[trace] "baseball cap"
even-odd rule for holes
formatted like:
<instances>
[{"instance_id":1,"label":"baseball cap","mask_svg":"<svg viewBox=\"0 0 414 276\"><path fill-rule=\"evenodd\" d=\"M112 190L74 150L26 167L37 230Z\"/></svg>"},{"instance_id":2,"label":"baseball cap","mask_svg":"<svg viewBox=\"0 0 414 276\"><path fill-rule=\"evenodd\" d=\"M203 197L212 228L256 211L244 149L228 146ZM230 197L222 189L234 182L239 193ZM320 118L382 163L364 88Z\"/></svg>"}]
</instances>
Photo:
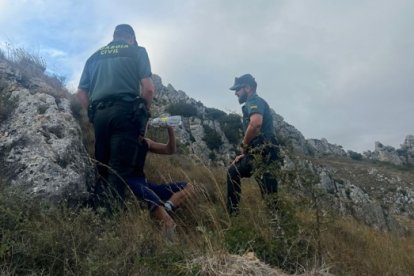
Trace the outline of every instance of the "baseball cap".
<instances>
[{"instance_id":1,"label":"baseball cap","mask_svg":"<svg viewBox=\"0 0 414 276\"><path fill-rule=\"evenodd\" d=\"M114 38L117 35L130 35L134 37L135 38L135 33L133 29L130 25L126 24L121 24L117 25L114 31ZM136 39L135 39L135 43L133 43L137 46L138 45Z\"/></svg>"},{"instance_id":2,"label":"baseball cap","mask_svg":"<svg viewBox=\"0 0 414 276\"><path fill-rule=\"evenodd\" d=\"M126 24L119 24L121 25L117 25L115 29L114 34L116 33L119 34L121 33L135 36L135 33L133 29L130 25Z\"/></svg>"},{"instance_id":3,"label":"baseball cap","mask_svg":"<svg viewBox=\"0 0 414 276\"><path fill-rule=\"evenodd\" d=\"M254 77L250 74L245 74L243 75L235 78L234 85L228 89L233 90L237 90L241 88L246 85L254 86L258 85L257 84Z\"/></svg>"}]
</instances>

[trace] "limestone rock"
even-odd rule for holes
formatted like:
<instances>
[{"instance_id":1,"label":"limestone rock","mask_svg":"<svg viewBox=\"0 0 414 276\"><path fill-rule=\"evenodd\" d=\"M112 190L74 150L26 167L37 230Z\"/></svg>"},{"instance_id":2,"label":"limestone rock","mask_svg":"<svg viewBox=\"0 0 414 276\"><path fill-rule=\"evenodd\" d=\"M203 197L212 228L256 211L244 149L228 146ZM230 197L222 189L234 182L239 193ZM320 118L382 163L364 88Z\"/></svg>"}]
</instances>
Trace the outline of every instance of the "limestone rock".
<instances>
[{"instance_id":1,"label":"limestone rock","mask_svg":"<svg viewBox=\"0 0 414 276\"><path fill-rule=\"evenodd\" d=\"M330 144L327 139L323 138L321 140L315 139L307 139L307 142L311 150L311 152L318 156L328 155L343 156L347 156L346 152L345 152L342 147L343 146Z\"/></svg>"},{"instance_id":2,"label":"limestone rock","mask_svg":"<svg viewBox=\"0 0 414 276\"><path fill-rule=\"evenodd\" d=\"M35 79L38 86L37 93L25 88L19 82L19 75L4 64L0 68L0 75L1 81L8 84L0 93L7 96L16 106L8 117L6 121L0 122L0 174L10 189L15 189L35 198L51 202L80 202L88 198L87 186L93 182L94 174L93 164L89 160L88 155L82 143L82 137L80 127L72 115L69 100L64 98L58 98L38 91L42 87L47 87L46 92L53 90L48 84Z\"/></svg>"}]
</instances>

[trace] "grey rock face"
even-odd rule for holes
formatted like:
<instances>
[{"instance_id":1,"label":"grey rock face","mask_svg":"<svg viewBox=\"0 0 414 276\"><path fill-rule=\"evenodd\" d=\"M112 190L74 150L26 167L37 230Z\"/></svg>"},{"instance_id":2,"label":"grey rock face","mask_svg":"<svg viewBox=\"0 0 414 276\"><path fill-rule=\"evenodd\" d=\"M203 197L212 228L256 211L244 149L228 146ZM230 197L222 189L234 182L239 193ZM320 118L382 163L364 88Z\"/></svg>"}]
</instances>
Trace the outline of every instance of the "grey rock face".
<instances>
[{"instance_id":1,"label":"grey rock face","mask_svg":"<svg viewBox=\"0 0 414 276\"><path fill-rule=\"evenodd\" d=\"M168 113L165 110L168 105L176 103L183 103L190 104L196 108L197 112L197 116L185 117L183 119L183 126L176 129L176 135L182 144L189 145L190 154L196 162L201 162L208 165L216 164L214 165L224 166L230 162L235 155L235 145L230 144L217 120L208 119L206 115L206 107L201 103L189 97L182 91L176 91L172 85L164 86L160 77L156 75L152 76L156 89L156 97L157 101L153 108L155 112L154 116ZM221 144L218 150L211 151L204 140L205 134L203 125L208 126L217 132L217 133L221 138ZM210 157L213 152L216 158L213 162Z\"/></svg>"},{"instance_id":2,"label":"grey rock face","mask_svg":"<svg viewBox=\"0 0 414 276\"><path fill-rule=\"evenodd\" d=\"M371 151L364 152L364 155L367 159L380 161L387 162L397 165L403 165L414 164L414 135L407 135L403 144L401 145L400 149L396 149L390 146L386 146L379 142L375 142L375 149L372 153Z\"/></svg>"},{"instance_id":3,"label":"grey rock face","mask_svg":"<svg viewBox=\"0 0 414 276\"><path fill-rule=\"evenodd\" d=\"M342 215L350 215L359 220L376 229L383 231L389 231L394 233L404 234L407 230L397 222L393 215L400 215L402 212L392 212L389 207L389 205L384 204L385 198L381 200L375 199L368 193L359 187L358 183L352 183L348 180L340 179L335 179L335 172L328 168L324 167L318 167L314 169L318 174L320 181L317 186L327 193L324 203L327 207L332 209Z\"/></svg>"},{"instance_id":4,"label":"grey rock face","mask_svg":"<svg viewBox=\"0 0 414 276\"><path fill-rule=\"evenodd\" d=\"M276 130L277 137L281 142L285 142L287 144L291 144L295 150L301 153L306 154L310 153L308 149L307 143L305 138L300 131L299 131L293 126L284 121L284 118L280 115L276 113L273 109L271 109L273 120L273 124Z\"/></svg>"},{"instance_id":5,"label":"grey rock face","mask_svg":"<svg viewBox=\"0 0 414 276\"><path fill-rule=\"evenodd\" d=\"M9 183L11 189L16 189L30 196L51 202L67 201L72 202L80 202L88 197L87 185L94 181L94 170L82 142L80 127L72 115L69 101L63 97L58 99L48 94L39 92L33 93L19 84L18 79L18 73L13 74L8 71L0 72L1 81L8 83L8 87L2 90L1 93L8 93L11 100L17 105L6 121L0 122L0 172L6 183ZM47 87L46 83L42 83L41 87Z\"/></svg>"},{"instance_id":6,"label":"grey rock face","mask_svg":"<svg viewBox=\"0 0 414 276\"><path fill-rule=\"evenodd\" d=\"M325 138L320 139L322 140L314 139L307 139L307 144L308 142L309 147L314 154L318 156L328 155L343 156L347 156L346 152L343 150L342 146L330 144Z\"/></svg>"}]
</instances>

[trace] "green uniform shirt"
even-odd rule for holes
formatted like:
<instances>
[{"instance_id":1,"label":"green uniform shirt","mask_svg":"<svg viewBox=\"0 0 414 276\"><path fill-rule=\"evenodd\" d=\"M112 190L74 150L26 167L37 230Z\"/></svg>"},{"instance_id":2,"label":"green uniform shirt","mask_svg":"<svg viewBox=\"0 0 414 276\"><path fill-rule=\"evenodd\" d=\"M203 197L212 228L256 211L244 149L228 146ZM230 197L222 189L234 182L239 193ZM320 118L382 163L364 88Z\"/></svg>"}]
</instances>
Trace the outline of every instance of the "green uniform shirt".
<instances>
[{"instance_id":1,"label":"green uniform shirt","mask_svg":"<svg viewBox=\"0 0 414 276\"><path fill-rule=\"evenodd\" d=\"M267 137L274 137L275 133L273 125L273 119L270 110L269 106L265 100L260 97L255 93L246 99L246 103L242 106L243 118L243 126L245 133L250 122L250 117L256 113L261 114L263 118L263 122L261 128L261 134Z\"/></svg>"},{"instance_id":2,"label":"green uniform shirt","mask_svg":"<svg viewBox=\"0 0 414 276\"><path fill-rule=\"evenodd\" d=\"M148 55L145 48L128 44L122 41L113 41L107 45L103 47L93 54L86 62L79 84L79 88L87 92L90 102L93 102L105 99L109 97L122 97L126 100L132 99L140 95L140 80L152 76Z\"/></svg>"}]
</instances>

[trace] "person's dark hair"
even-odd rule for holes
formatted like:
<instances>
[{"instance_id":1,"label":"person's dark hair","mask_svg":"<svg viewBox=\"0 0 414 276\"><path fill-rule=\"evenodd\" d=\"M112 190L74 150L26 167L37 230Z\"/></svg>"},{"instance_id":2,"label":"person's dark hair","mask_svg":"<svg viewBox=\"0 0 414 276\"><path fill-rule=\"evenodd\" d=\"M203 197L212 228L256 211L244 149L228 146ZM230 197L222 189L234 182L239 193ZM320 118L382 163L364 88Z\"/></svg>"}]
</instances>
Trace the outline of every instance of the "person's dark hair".
<instances>
[{"instance_id":1,"label":"person's dark hair","mask_svg":"<svg viewBox=\"0 0 414 276\"><path fill-rule=\"evenodd\" d=\"M255 81L253 82L252 82L246 85L249 85L252 89L253 90L256 92L257 86L257 82Z\"/></svg>"}]
</instances>

